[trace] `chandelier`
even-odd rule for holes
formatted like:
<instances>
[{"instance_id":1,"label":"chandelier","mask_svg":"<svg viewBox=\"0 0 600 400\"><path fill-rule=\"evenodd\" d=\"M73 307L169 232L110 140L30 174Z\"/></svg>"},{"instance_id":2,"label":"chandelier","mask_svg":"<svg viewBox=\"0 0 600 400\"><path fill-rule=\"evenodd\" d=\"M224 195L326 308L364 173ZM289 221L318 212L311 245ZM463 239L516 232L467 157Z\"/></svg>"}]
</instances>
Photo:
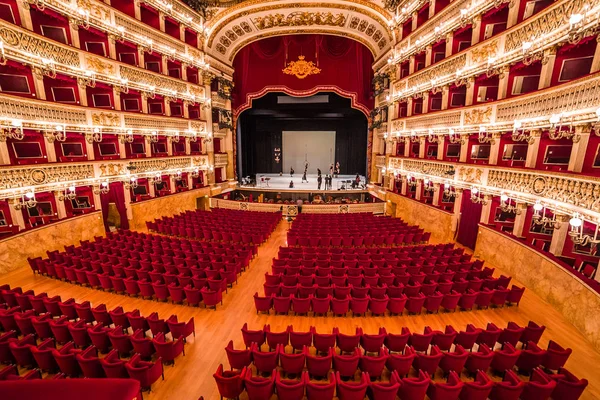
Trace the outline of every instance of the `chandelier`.
<instances>
[{"instance_id":1,"label":"chandelier","mask_svg":"<svg viewBox=\"0 0 600 400\"><path fill-rule=\"evenodd\" d=\"M476 204L488 205L488 202L483 196L479 189L475 187L471 187L471 201Z\"/></svg>"},{"instance_id":2,"label":"chandelier","mask_svg":"<svg viewBox=\"0 0 600 400\"><path fill-rule=\"evenodd\" d=\"M595 245L600 243L600 239L598 239L598 227L596 224L593 237L587 234L583 234L585 220L583 218L579 213L574 213L572 217L569 222L571 229L569 235L571 239L575 245L585 246L589 244Z\"/></svg>"},{"instance_id":3,"label":"chandelier","mask_svg":"<svg viewBox=\"0 0 600 400\"><path fill-rule=\"evenodd\" d=\"M104 194L104 195L108 194L110 189L108 180L103 182L99 184L101 185L94 185L93 189L93 193L97 195L100 194Z\"/></svg>"},{"instance_id":4,"label":"chandelier","mask_svg":"<svg viewBox=\"0 0 600 400\"><path fill-rule=\"evenodd\" d=\"M0 131L0 141L5 141L8 139L21 140L24 138L24 134L22 125L23 125L21 120L11 120L10 126L6 127L2 127Z\"/></svg>"},{"instance_id":5,"label":"chandelier","mask_svg":"<svg viewBox=\"0 0 600 400\"><path fill-rule=\"evenodd\" d=\"M500 201L500 208L502 212L520 215L521 214L521 210L517 208L517 207L516 203L505 194L501 192Z\"/></svg>"},{"instance_id":6,"label":"chandelier","mask_svg":"<svg viewBox=\"0 0 600 400\"><path fill-rule=\"evenodd\" d=\"M29 191L24 194L20 200L15 198L15 202L13 206L15 210L20 210L24 208L32 208L36 207L37 203L34 191Z\"/></svg>"},{"instance_id":7,"label":"chandelier","mask_svg":"<svg viewBox=\"0 0 600 400\"><path fill-rule=\"evenodd\" d=\"M544 205L538 200L533 206L534 212L532 216L532 222L537 225L542 225L546 227L556 229L560 229L560 223L556 219L555 213L553 213L552 217L546 217L546 206Z\"/></svg>"},{"instance_id":8,"label":"chandelier","mask_svg":"<svg viewBox=\"0 0 600 400\"><path fill-rule=\"evenodd\" d=\"M74 200L76 197L76 190L75 186L70 186L60 193L59 192L58 199L59 201L70 200Z\"/></svg>"}]
</instances>

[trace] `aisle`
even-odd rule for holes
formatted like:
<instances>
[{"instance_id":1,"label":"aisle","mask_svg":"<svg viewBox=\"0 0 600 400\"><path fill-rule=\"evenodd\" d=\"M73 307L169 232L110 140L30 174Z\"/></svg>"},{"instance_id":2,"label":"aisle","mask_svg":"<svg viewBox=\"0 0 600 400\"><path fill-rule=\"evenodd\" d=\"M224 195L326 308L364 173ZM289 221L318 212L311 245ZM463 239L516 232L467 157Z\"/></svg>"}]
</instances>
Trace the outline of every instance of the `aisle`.
<instances>
[{"instance_id":1,"label":"aisle","mask_svg":"<svg viewBox=\"0 0 600 400\"><path fill-rule=\"evenodd\" d=\"M406 326L413 332L421 331L427 325L434 329L443 329L449 323L458 330L463 329L469 323L484 327L488 322L494 322L500 327L505 327L509 320L524 326L531 319L548 326L539 345L546 349L550 337L563 346L573 348L573 353L567 364L567 368L576 375L590 380L590 384L581 399L600 398L600 354L557 312L530 291L526 291L520 307L445 314L393 317L318 317L257 315L252 297L255 292L262 294L265 271L270 271L272 258L276 257L279 246L285 246L288 223L282 220L267 242L260 247L258 257L253 260L249 269L238 279L238 283L223 296L224 305L219 307L216 311L145 300L107 293L62 282L52 279L33 275L29 269L22 269L0 277L0 283L8 283L12 286L21 286L24 290L33 289L38 293L46 291L51 295L60 294L63 299L73 297L78 301L90 300L94 305L105 303L110 310L120 304L128 311L138 308L144 316L156 311L165 319L171 314L176 314L182 319L195 318L196 338L190 337L186 346L186 356L177 358L175 367L165 366L165 381L158 381L151 394L143 394L146 400L195 400L202 394L206 400L220 398L212 375L220 363L229 368L224 348L231 339L237 349L243 345L240 329L246 321L251 328L257 328L269 323L272 331L280 331L293 324L295 331L306 331L313 325L320 332L330 332L335 325L343 332L353 332L358 325L367 333L375 333L381 325L391 332L400 332L402 326Z\"/></svg>"}]
</instances>

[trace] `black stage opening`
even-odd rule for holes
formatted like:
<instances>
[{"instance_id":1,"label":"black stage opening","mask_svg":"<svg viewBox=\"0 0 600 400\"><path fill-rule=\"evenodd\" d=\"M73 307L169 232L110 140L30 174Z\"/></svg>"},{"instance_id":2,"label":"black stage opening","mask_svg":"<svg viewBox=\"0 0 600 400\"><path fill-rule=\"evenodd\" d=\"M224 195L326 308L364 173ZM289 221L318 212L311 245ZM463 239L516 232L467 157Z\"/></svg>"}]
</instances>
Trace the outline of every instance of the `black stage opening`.
<instances>
[{"instance_id":1,"label":"black stage opening","mask_svg":"<svg viewBox=\"0 0 600 400\"><path fill-rule=\"evenodd\" d=\"M332 92L322 92L309 97L293 97L283 93L273 92L253 101L252 108L245 111L239 116L237 126L238 166L237 176L241 179L248 176L255 178L256 174L270 174L289 173L289 167L283 170L285 161L290 166L289 158L285 160L284 141L284 134L313 134L317 132L334 132L334 148L328 149L327 161L320 161L309 167L308 174L316 174L316 168L320 168L324 176L329 173L329 163L340 162L340 175L366 175L366 162L368 123L366 116L360 111L351 107L351 100L340 96ZM304 168L303 161L297 161L293 164L296 174L301 175ZM298 151L303 154L303 150Z\"/></svg>"}]
</instances>

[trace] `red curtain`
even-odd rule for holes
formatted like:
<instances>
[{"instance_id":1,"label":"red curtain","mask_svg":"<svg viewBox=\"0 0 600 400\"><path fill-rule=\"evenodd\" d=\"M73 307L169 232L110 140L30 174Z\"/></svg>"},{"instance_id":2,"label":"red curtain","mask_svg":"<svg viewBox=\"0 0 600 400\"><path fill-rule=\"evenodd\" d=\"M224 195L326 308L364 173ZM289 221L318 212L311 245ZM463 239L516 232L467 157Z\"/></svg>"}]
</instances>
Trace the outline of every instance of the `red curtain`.
<instances>
[{"instance_id":1,"label":"red curtain","mask_svg":"<svg viewBox=\"0 0 600 400\"><path fill-rule=\"evenodd\" d=\"M478 231L478 227L482 211L482 204L475 203L471 201L471 190L464 190L462 195L461 212L457 238L458 242L472 249L474 249L476 243Z\"/></svg>"},{"instance_id":2,"label":"red curtain","mask_svg":"<svg viewBox=\"0 0 600 400\"><path fill-rule=\"evenodd\" d=\"M106 232L109 232L108 218L109 204L114 203L120 216L120 229L129 229L129 225L127 217L127 211L124 196L124 190L122 182L114 182L109 184L109 193L100 195L103 219Z\"/></svg>"},{"instance_id":3,"label":"red curtain","mask_svg":"<svg viewBox=\"0 0 600 400\"><path fill-rule=\"evenodd\" d=\"M281 91L294 96L308 96L321 91L333 91L343 96L351 98L353 106L368 114L375 104L371 94L372 67L373 59L372 54L364 45L347 38L325 35L292 35L264 39L253 43L243 48L236 56L233 63L235 71L234 78L235 84L232 103L236 115L251 105L251 99L260 97L269 91ZM290 61L297 61L300 55L305 56L305 60L314 62L317 67L321 69L320 73L300 79L293 75L286 75L282 71Z\"/></svg>"}]
</instances>

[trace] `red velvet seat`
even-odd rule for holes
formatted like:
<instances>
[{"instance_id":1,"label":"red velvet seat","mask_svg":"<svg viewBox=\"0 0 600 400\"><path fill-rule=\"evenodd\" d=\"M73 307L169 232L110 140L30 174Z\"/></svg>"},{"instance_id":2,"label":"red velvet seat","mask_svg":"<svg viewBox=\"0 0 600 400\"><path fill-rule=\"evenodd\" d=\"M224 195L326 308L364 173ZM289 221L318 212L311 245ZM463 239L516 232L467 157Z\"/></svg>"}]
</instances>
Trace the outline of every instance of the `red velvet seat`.
<instances>
[{"instance_id":1,"label":"red velvet seat","mask_svg":"<svg viewBox=\"0 0 600 400\"><path fill-rule=\"evenodd\" d=\"M153 336L161 332L165 334L169 332L169 327L164 319L159 318L158 313L152 312L146 319L149 325L151 332Z\"/></svg>"},{"instance_id":2,"label":"red velvet seat","mask_svg":"<svg viewBox=\"0 0 600 400\"><path fill-rule=\"evenodd\" d=\"M75 354L75 359L76 359L83 374L84 378L103 378L106 376L99 359L97 350L95 346L90 346L82 352Z\"/></svg>"},{"instance_id":3,"label":"red velvet seat","mask_svg":"<svg viewBox=\"0 0 600 400\"><path fill-rule=\"evenodd\" d=\"M386 366L389 371L396 372L400 376L407 377L410 371L410 369L416 357L416 353L413 348L409 346L410 347L406 347L403 354L389 354L386 362Z\"/></svg>"},{"instance_id":4,"label":"red velvet seat","mask_svg":"<svg viewBox=\"0 0 600 400\"><path fill-rule=\"evenodd\" d=\"M160 333L154 337L152 341L155 349L159 356L165 364L175 363L175 358L181 354L185 355L184 342L184 338L180 337L171 341L166 341L164 335L165 334Z\"/></svg>"},{"instance_id":5,"label":"red velvet seat","mask_svg":"<svg viewBox=\"0 0 600 400\"><path fill-rule=\"evenodd\" d=\"M178 321L177 316L172 314L166 322L169 329L174 339L183 338L184 343L188 337L192 334L195 338L195 327L194 318L192 317L186 322Z\"/></svg>"},{"instance_id":6,"label":"red velvet seat","mask_svg":"<svg viewBox=\"0 0 600 400\"><path fill-rule=\"evenodd\" d=\"M430 378L428 374L423 371L419 371L418 377L410 378L402 378L402 383L398 392L399 397L403 400L423 400L427 392L430 382Z\"/></svg>"},{"instance_id":7,"label":"red velvet seat","mask_svg":"<svg viewBox=\"0 0 600 400\"><path fill-rule=\"evenodd\" d=\"M129 378L128 372L125 367L126 361L119 359L118 351L116 349L110 351L105 358L100 359L100 363L105 373L107 378L112 378L125 379Z\"/></svg>"},{"instance_id":8,"label":"red velvet seat","mask_svg":"<svg viewBox=\"0 0 600 400\"><path fill-rule=\"evenodd\" d=\"M336 371L337 391L337 395L340 400L363 400L365 397L367 389L369 386L370 381L368 373L364 372L361 373L361 377L359 382L343 381L340 377L340 373Z\"/></svg>"},{"instance_id":9,"label":"red velvet seat","mask_svg":"<svg viewBox=\"0 0 600 400\"><path fill-rule=\"evenodd\" d=\"M113 349L117 350L119 354L124 357L128 357L133 349L133 346L129 335L123 335L123 329L118 325L115 329L108 331L107 334L110 342Z\"/></svg>"},{"instance_id":10,"label":"red velvet seat","mask_svg":"<svg viewBox=\"0 0 600 400\"><path fill-rule=\"evenodd\" d=\"M545 326L541 326L530 320L528 324L524 329L524 330L519 340L525 348L528 344L528 342L532 342L536 344L538 343L546 328Z\"/></svg>"},{"instance_id":11,"label":"red velvet seat","mask_svg":"<svg viewBox=\"0 0 600 400\"><path fill-rule=\"evenodd\" d=\"M490 400L518 400L523 392L525 386L525 382L521 381L519 377L511 370L507 370L501 382L496 382L494 386L490 395Z\"/></svg>"},{"instance_id":12,"label":"red velvet seat","mask_svg":"<svg viewBox=\"0 0 600 400\"><path fill-rule=\"evenodd\" d=\"M391 352L404 352L404 349L407 344L411 334L409 329L403 326L400 334L388 333L384 341L385 345L389 350Z\"/></svg>"},{"instance_id":13,"label":"red velvet seat","mask_svg":"<svg viewBox=\"0 0 600 400\"><path fill-rule=\"evenodd\" d=\"M562 399L577 400L581 395L589 383L587 379L579 379L566 369L560 368L557 375L550 375L551 378L557 382L557 384L552 394L553 399Z\"/></svg>"},{"instance_id":14,"label":"red velvet seat","mask_svg":"<svg viewBox=\"0 0 600 400\"><path fill-rule=\"evenodd\" d=\"M520 350L516 350L510 343L505 343L503 348L494 352L494 356L491 364L491 368L495 371L502 372L513 368L520 356L521 352Z\"/></svg>"},{"instance_id":15,"label":"red velvet seat","mask_svg":"<svg viewBox=\"0 0 600 400\"><path fill-rule=\"evenodd\" d=\"M275 382L275 378L276 370L274 370L269 378L265 378L257 376L252 376L252 369L246 369L244 379L244 385L248 394L248 399L259 400L269 400L273 393Z\"/></svg>"},{"instance_id":16,"label":"red velvet seat","mask_svg":"<svg viewBox=\"0 0 600 400\"><path fill-rule=\"evenodd\" d=\"M35 360L31 352L31 348L36 345L36 341L32 333L17 340L9 341L8 346L16 364L21 367L26 367L30 368L35 366Z\"/></svg>"},{"instance_id":17,"label":"red velvet seat","mask_svg":"<svg viewBox=\"0 0 600 400\"><path fill-rule=\"evenodd\" d=\"M417 353L413 363L414 368L418 370L423 371L432 376L434 376L440 362L444 355L436 346L432 346L429 354L421 353Z\"/></svg>"},{"instance_id":18,"label":"red velvet seat","mask_svg":"<svg viewBox=\"0 0 600 400\"><path fill-rule=\"evenodd\" d=\"M60 350L52 349L52 354L59 368L61 373L71 377L75 377L79 375L81 371L78 363L75 357L75 354L79 353L79 350L75 349L73 342L69 342L60 348Z\"/></svg>"},{"instance_id":19,"label":"red velvet seat","mask_svg":"<svg viewBox=\"0 0 600 400\"><path fill-rule=\"evenodd\" d=\"M258 346L262 346L265 341L266 336L264 330L265 329L257 330L249 330L246 322L241 329L242 335L246 348L251 347L252 343L256 343Z\"/></svg>"},{"instance_id":20,"label":"red velvet seat","mask_svg":"<svg viewBox=\"0 0 600 400\"><path fill-rule=\"evenodd\" d=\"M439 366L446 376L451 371L457 372L459 374L461 373L467 361L469 354L462 346L456 344L454 352L444 352L441 360Z\"/></svg>"},{"instance_id":21,"label":"red velvet seat","mask_svg":"<svg viewBox=\"0 0 600 400\"><path fill-rule=\"evenodd\" d=\"M476 328L473 324L468 324L465 331L460 331L457 336L455 340L455 344L460 345L467 350L471 350L476 342L481 332L481 328Z\"/></svg>"},{"instance_id":22,"label":"red velvet seat","mask_svg":"<svg viewBox=\"0 0 600 400\"><path fill-rule=\"evenodd\" d=\"M310 377L326 377L330 369L331 369L334 351L332 348L328 349L327 355L320 357L311 355L308 348L305 346L304 352L306 359L306 366Z\"/></svg>"},{"instance_id":23,"label":"red velvet seat","mask_svg":"<svg viewBox=\"0 0 600 400\"><path fill-rule=\"evenodd\" d=\"M515 304L518 306L522 297L524 293L525 287L521 288L517 286L513 285L512 285L509 293L506 300L508 304Z\"/></svg>"},{"instance_id":24,"label":"red velvet seat","mask_svg":"<svg viewBox=\"0 0 600 400\"><path fill-rule=\"evenodd\" d=\"M153 343L151 339L145 336L145 332L141 330L136 330L134 334L130 336L130 340L133 347L134 352L141 355L141 357L145 359L149 359L155 353L155 349ZM162 332L158 332L157 335L162 334Z\"/></svg>"},{"instance_id":25,"label":"red velvet seat","mask_svg":"<svg viewBox=\"0 0 600 400\"><path fill-rule=\"evenodd\" d=\"M498 341L503 344L506 343L510 343L514 347L516 347L524 331L524 328L520 326L513 322L509 322L507 326L500 335Z\"/></svg>"},{"instance_id":26,"label":"red velvet seat","mask_svg":"<svg viewBox=\"0 0 600 400\"><path fill-rule=\"evenodd\" d=\"M462 389L464 384L460 379L459 375L455 372L451 371L448 376L446 383L437 383L432 381L427 391L427 394L430 400L455 400L459 398Z\"/></svg>"},{"instance_id":27,"label":"red velvet seat","mask_svg":"<svg viewBox=\"0 0 600 400\"><path fill-rule=\"evenodd\" d=\"M552 380L549 376L540 369L536 367L533 371L529 382L527 382L521 395L521 400L543 400L548 399L552 396L553 392L557 385L556 381ZM557 400L562 398L556 397Z\"/></svg>"},{"instance_id":28,"label":"red velvet seat","mask_svg":"<svg viewBox=\"0 0 600 400\"><path fill-rule=\"evenodd\" d=\"M279 354L277 350L266 352L261 352L259 346L255 343L253 343L250 348L252 355L253 362L256 368L260 372L268 372L274 370L278 364Z\"/></svg>"},{"instance_id":29,"label":"red velvet seat","mask_svg":"<svg viewBox=\"0 0 600 400\"><path fill-rule=\"evenodd\" d=\"M282 379L279 371L275 371L275 385L278 396L283 399L296 400L302 400L304 396L306 385L308 381L308 374L305 372L301 375L299 380Z\"/></svg>"},{"instance_id":30,"label":"red velvet seat","mask_svg":"<svg viewBox=\"0 0 600 400\"><path fill-rule=\"evenodd\" d=\"M478 371L475 380L472 382L464 382L464 385L460 395L460 400L486 400L491 392L494 386L494 382L482 371Z\"/></svg>"},{"instance_id":31,"label":"red velvet seat","mask_svg":"<svg viewBox=\"0 0 600 400\"><path fill-rule=\"evenodd\" d=\"M220 303L222 306L222 292L220 288L216 290L212 290L207 288L202 288L201 293L204 303L205 307L214 307L216 311L216 306Z\"/></svg>"},{"instance_id":32,"label":"red velvet seat","mask_svg":"<svg viewBox=\"0 0 600 400\"><path fill-rule=\"evenodd\" d=\"M109 349L111 345L110 340L107 334L113 329L106 327L105 328L102 324L98 324L88 329L88 334L93 345L97 348L100 353L108 353Z\"/></svg>"},{"instance_id":33,"label":"red velvet seat","mask_svg":"<svg viewBox=\"0 0 600 400\"><path fill-rule=\"evenodd\" d=\"M58 366L53 356L53 351L55 348L53 339L47 339L36 346L31 346L30 349L32 355L38 368L42 371L49 372L54 372L58 370Z\"/></svg>"},{"instance_id":34,"label":"red velvet seat","mask_svg":"<svg viewBox=\"0 0 600 400\"><path fill-rule=\"evenodd\" d=\"M498 341L503 330L499 328L493 323L488 323L486 329L481 329L476 341L476 343L480 345L485 343L489 348L493 349Z\"/></svg>"},{"instance_id":35,"label":"red velvet seat","mask_svg":"<svg viewBox=\"0 0 600 400\"><path fill-rule=\"evenodd\" d=\"M320 383L314 383L307 380L306 387L306 395L308 400L326 400L333 399L335 392L337 383L334 372L330 372L328 382L324 384Z\"/></svg>"},{"instance_id":36,"label":"red velvet seat","mask_svg":"<svg viewBox=\"0 0 600 400\"><path fill-rule=\"evenodd\" d=\"M380 379L384 369L389 356L385 348L381 348L377 355L373 356L365 355L361 355L359 365L360 370L367 373L370 377Z\"/></svg>"},{"instance_id":37,"label":"red velvet seat","mask_svg":"<svg viewBox=\"0 0 600 400\"><path fill-rule=\"evenodd\" d=\"M436 330L432 332L434 333L431 344L438 346L439 349L443 351L449 351L454 343L456 337L458 333L456 331L451 325L446 325L444 332Z\"/></svg>"},{"instance_id":38,"label":"red velvet seat","mask_svg":"<svg viewBox=\"0 0 600 400\"><path fill-rule=\"evenodd\" d=\"M550 339L548 346L544 359L542 362L543 367L547 369L556 371L563 367L568 359L572 352L572 349L569 348L565 349L555 342Z\"/></svg>"},{"instance_id":39,"label":"red velvet seat","mask_svg":"<svg viewBox=\"0 0 600 400\"><path fill-rule=\"evenodd\" d=\"M538 347L536 343L533 342L529 342L526 349L523 349L516 363L520 373L526 374L530 374L533 369L541 365L545 359L546 351Z\"/></svg>"},{"instance_id":40,"label":"red velvet seat","mask_svg":"<svg viewBox=\"0 0 600 400\"><path fill-rule=\"evenodd\" d=\"M160 357L154 362L141 361L141 357L139 354L135 354L125 365L130 378L140 381L141 390L143 391L151 389L151 385L161 377L161 375L164 381L164 374L162 360Z\"/></svg>"},{"instance_id":41,"label":"red velvet seat","mask_svg":"<svg viewBox=\"0 0 600 400\"><path fill-rule=\"evenodd\" d=\"M357 348L349 355L339 355L335 353L333 355L333 368L336 372L336 378L340 375L345 378L352 377L356 371L358 367L361 356L361 350Z\"/></svg>"},{"instance_id":42,"label":"red velvet seat","mask_svg":"<svg viewBox=\"0 0 600 400\"><path fill-rule=\"evenodd\" d=\"M466 370L473 376L478 370L487 371L491 364L494 358L495 354L486 344L482 343L479 347L477 352L469 352L467 360L465 366Z\"/></svg>"},{"instance_id":43,"label":"red velvet seat","mask_svg":"<svg viewBox=\"0 0 600 400\"><path fill-rule=\"evenodd\" d=\"M409 337L408 344L413 347L415 351L420 352L425 352L427 351L432 340L433 340L434 332L429 326L425 326L423 334L414 333Z\"/></svg>"}]
</instances>

